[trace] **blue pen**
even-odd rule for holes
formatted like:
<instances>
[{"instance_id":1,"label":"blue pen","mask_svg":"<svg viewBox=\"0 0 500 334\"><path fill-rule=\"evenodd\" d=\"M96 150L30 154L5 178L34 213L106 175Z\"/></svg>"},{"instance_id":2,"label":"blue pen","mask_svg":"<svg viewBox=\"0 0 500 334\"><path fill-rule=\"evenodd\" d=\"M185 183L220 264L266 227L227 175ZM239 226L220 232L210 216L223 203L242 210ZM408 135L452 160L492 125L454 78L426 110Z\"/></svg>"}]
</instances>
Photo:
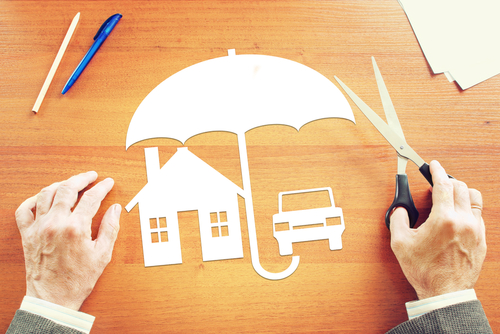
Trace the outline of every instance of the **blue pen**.
<instances>
[{"instance_id":1,"label":"blue pen","mask_svg":"<svg viewBox=\"0 0 500 334\"><path fill-rule=\"evenodd\" d=\"M107 19L102 25L98 31L94 38L95 41L81 61L75 70L62 90L62 94L65 94L72 86L76 81L90 61L102 44L106 39L109 35L118 22L122 18L122 14L115 14Z\"/></svg>"}]
</instances>

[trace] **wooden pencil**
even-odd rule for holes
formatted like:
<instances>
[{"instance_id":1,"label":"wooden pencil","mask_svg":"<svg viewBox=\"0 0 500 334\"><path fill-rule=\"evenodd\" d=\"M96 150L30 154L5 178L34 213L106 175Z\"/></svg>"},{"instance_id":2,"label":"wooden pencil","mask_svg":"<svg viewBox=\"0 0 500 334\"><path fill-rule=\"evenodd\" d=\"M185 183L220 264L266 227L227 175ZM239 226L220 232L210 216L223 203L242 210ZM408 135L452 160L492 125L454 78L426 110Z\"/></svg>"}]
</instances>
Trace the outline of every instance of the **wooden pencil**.
<instances>
[{"instance_id":1,"label":"wooden pencil","mask_svg":"<svg viewBox=\"0 0 500 334\"><path fill-rule=\"evenodd\" d=\"M32 111L36 114L38 111L53 78L61 60L68 45L75 30L80 17L80 13L78 12L72 21L67 33L62 43L54 61L51 67L46 79L38 96Z\"/></svg>"}]
</instances>

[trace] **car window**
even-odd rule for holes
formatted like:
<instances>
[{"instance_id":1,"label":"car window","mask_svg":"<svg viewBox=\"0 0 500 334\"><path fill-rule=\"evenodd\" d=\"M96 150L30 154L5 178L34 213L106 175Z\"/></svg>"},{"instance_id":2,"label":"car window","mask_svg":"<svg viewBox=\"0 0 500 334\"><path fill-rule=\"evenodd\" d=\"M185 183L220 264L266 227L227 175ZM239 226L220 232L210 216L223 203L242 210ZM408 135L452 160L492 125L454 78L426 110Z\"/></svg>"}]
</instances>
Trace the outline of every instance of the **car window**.
<instances>
[{"instance_id":1,"label":"car window","mask_svg":"<svg viewBox=\"0 0 500 334\"><path fill-rule=\"evenodd\" d=\"M307 192L300 193L284 194L282 197L282 212L293 211L311 209L329 207L331 206L330 196L328 190L324 190Z\"/></svg>"}]
</instances>

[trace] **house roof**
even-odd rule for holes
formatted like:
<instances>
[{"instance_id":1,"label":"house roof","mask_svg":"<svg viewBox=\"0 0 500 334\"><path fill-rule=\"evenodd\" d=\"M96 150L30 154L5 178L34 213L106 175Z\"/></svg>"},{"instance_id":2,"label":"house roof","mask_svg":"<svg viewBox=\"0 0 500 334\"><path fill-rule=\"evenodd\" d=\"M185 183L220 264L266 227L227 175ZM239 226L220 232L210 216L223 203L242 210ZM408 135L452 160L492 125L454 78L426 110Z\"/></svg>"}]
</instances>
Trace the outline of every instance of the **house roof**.
<instances>
[{"instance_id":1,"label":"house roof","mask_svg":"<svg viewBox=\"0 0 500 334\"><path fill-rule=\"evenodd\" d=\"M209 189L216 197L218 193L223 193L232 192L244 197L244 190L239 187L205 162L189 151L187 147L180 147L177 151L160 170L157 179L149 181L127 205L125 208L128 212L139 202L146 199L149 196L156 196L165 192L174 193L181 193L195 188L201 191Z\"/></svg>"}]
</instances>

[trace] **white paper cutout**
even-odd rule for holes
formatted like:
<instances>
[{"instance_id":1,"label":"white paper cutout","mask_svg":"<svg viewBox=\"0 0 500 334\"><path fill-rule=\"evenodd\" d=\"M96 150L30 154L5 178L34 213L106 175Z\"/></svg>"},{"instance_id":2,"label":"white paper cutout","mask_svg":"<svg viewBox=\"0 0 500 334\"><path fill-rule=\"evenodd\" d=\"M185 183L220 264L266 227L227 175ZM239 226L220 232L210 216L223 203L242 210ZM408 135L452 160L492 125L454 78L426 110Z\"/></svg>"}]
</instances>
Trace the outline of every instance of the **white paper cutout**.
<instances>
[{"instance_id":1,"label":"white paper cutout","mask_svg":"<svg viewBox=\"0 0 500 334\"><path fill-rule=\"evenodd\" d=\"M279 213L273 216L273 230L274 236L278 242L280 255L292 255L293 252L292 243L299 242L328 239L330 250L337 250L342 249L342 241L341 236L345 229L343 214L342 209L335 206L332 190L329 186L325 188L319 188L304 190L284 192L279 192ZM328 191L331 206L327 207L283 212L282 207L282 196L289 195L314 192L320 191ZM340 218L340 224L327 226L327 218ZM277 231L277 226L281 224L287 224L288 230ZM316 225L312 227L307 227L307 225Z\"/></svg>"},{"instance_id":2,"label":"white paper cutout","mask_svg":"<svg viewBox=\"0 0 500 334\"><path fill-rule=\"evenodd\" d=\"M235 55L234 51L229 51L229 56L208 60L191 66L171 76L155 88L142 102L136 111L130 123L126 140L126 148L142 140L154 138L172 138L184 142L192 136L202 133L216 131L227 131L237 134L239 148L243 187L241 195L245 200L252 264L258 274L269 279L282 279L292 274L298 266L299 256L294 256L288 269L280 273L270 273L260 265L245 137L245 132L256 127L273 124L289 125L299 130L301 126L311 121L326 118L344 118L354 122L354 116L347 100L337 87L323 75L302 64L282 58L262 55ZM128 212L138 201L133 200L127 207Z\"/></svg>"},{"instance_id":3,"label":"white paper cutout","mask_svg":"<svg viewBox=\"0 0 500 334\"><path fill-rule=\"evenodd\" d=\"M129 212L138 202L140 206L140 216L145 266L152 266L182 263L181 248L178 220L178 212L198 210L198 215L202 249L203 261L239 258L243 257L242 239L237 195L243 195L243 190L230 181L217 171L190 152L186 147L180 148L160 170L157 164L157 173L149 174L150 170L154 168L151 163L155 164L158 153L158 148L145 148L146 153L148 176L148 183L125 208ZM168 241L152 242L152 233L168 232ZM152 229L150 219L166 217L166 227L159 226ZM212 227L219 231L217 236L212 236ZM220 221L214 222L210 221L213 216ZM147 159L153 155L152 161ZM225 229L227 235L222 234Z\"/></svg>"},{"instance_id":4,"label":"white paper cutout","mask_svg":"<svg viewBox=\"0 0 500 334\"><path fill-rule=\"evenodd\" d=\"M500 73L500 45L496 42L500 36L500 22L497 17L500 10L500 2L492 0L460 1L450 0L398 0L401 6L405 12L433 73L444 73L449 81L455 81L465 90L487 79Z\"/></svg>"}]
</instances>

